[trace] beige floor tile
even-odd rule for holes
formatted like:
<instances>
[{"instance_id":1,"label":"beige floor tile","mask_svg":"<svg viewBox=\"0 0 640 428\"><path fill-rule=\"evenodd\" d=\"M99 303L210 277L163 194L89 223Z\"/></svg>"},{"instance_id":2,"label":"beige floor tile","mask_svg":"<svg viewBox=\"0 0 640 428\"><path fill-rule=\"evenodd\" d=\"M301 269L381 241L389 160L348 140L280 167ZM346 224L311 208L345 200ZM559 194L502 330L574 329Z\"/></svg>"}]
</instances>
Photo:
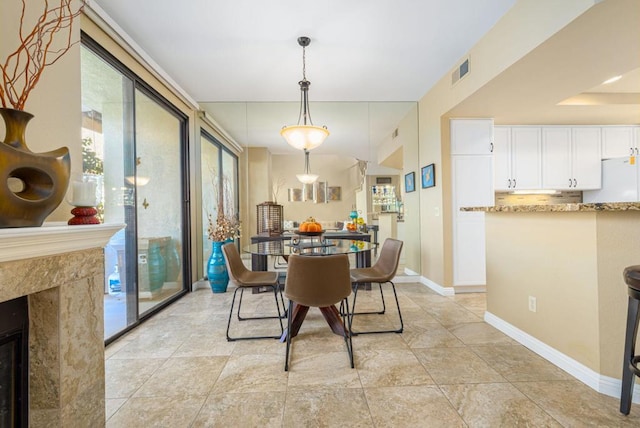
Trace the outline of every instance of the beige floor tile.
<instances>
[{"instance_id":1,"label":"beige floor tile","mask_svg":"<svg viewBox=\"0 0 640 428\"><path fill-rule=\"evenodd\" d=\"M284 360L285 344L276 339L261 339L259 340L241 340L233 342L226 342L229 343L236 343L231 354L235 356L242 355L251 355L272 354L281 355ZM224 339L225 343L226 339Z\"/></svg>"},{"instance_id":2,"label":"beige floor tile","mask_svg":"<svg viewBox=\"0 0 640 428\"><path fill-rule=\"evenodd\" d=\"M403 338L403 333L387 333L383 334L363 334L355 336L352 339L354 351L376 350L376 351L392 349L409 349L408 345Z\"/></svg>"},{"instance_id":3,"label":"beige floor tile","mask_svg":"<svg viewBox=\"0 0 640 428\"><path fill-rule=\"evenodd\" d=\"M287 386L288 373L284 371L284 352L280 355L271 354L251 355L231 355L214 386L213 391L218 392L270 392L285 391Z\"/></svg>"},{"instance_id":4,"label":"beige floor tile","mask_svg":"<svg viewBox=\"0 0 640 428\"><path fill-rule=\"evenodd\" d=\"M470 384L448 385L441 386L441 389L469 427L503 427L507 428L523 426L538 427L562 427L559 423L530 400L511 384L507 383Z\"/></svg>"},{"instance_id":5,"label":"beige floor tile","mask_svg":"<svg viewBox=\"0 0 640 428\"><path fill-rule=\"evenodd\" d=\"M123 398L121 399L106 399L105 402L105 412L106 420L108 420L118 409L122 407L123 404L127 402L127 398Z\"/></svg>"},{"instance_id":6,"label":"beige floor tile","mask_svg":"<svg viewBox=\"0 0 640 428\"><path fill-rule=\"evenodd\" d=\"M162 335L146 335L143 333L138 337L129 341L129 343L121 349L113 354L109 359L140 359L169 358L180 346L184 342L184 338L172 336L168 334ZM158 346L161 342L162 346Z\"/></svg>"},{"instance_id":7,"label":"beige floor tile","mask_svg":"<svg viewBox=\"0 0 640 428\"><path fill-rule=\"evenodd\" d=\"M435 384L422 365L411 351L407 349L387 349L383 350L356 351L357 370L363 387L397 386L416 385L430 385Z\"/></svg>"},{"instance_id":8,"label":"beige floor tile","mask_svg":"<svg viewBox=\"0 0 640 428\"><path fill-rule=\"evenodd\" d=\"M178 427L188 427L193 421L204 403L205 397L176 398L177 397L144 397L129 399L106 423L106 428L129 428L134 427L155 428Z\"/></svg>"},{"instance_id":9,"label":"beige floor tile","mask_svg":"<svg viewBox=\"0 0 640 428\"><path fill-rule=\"evenodd\" d=\"M462 306L466 309L472 312L480 317L484 317L484 313L486 310L486 297L485 293L461 293L448 297Z\"/></svg>"},{"instance_id":10,"label":"beige floor tile","mask_svg":"<svg viewBox=\"0 0 640 428\"><path fill-rule=\"evenodd\" d=\"M328 352L309 354L305 354L293 353L290 360L289 369L288 387L298 387L305 386L309 387L318 386L323 386L339 388L360 388L361 385L357 370L351 368L349 357L346 348L340 352ZM283 354L280 367L284 366L284 356Z\"/></svg>"},{"instance_id":11,"label":"beige floor tile","mask_svg":"<svg viewBox=\"0 0 640 428\"><path fill-rule=\"evenodd\" d=\"M447 301L448 302L428 305L421 305L425 311L442 324L442 325L447 326L456 325L462 323L470 323L483 322L482 318L467 310L461 306L453 302Z\"/></svg>"},{"instance_id":12,"label":"beige floor tile","mask_svg":"<svg viewBox=\"0 0 640 428\"><path fill-rule=\"evenodd\" d=\"M402 314L405 326L409 326L428 327L429 324L440 324L439 321L434 318L423 309L421 308L413 308L405 310L403 307Z\"/></svg>"},{"instance_id":13,"label":"beige floor tile","mask_svg":"<svg viewBox=\"0 0 640 428\"><path fill-rule=\"evenodd\" d=\"M233 290L218 294L203 288L187 295L110 345L105 352L107 426L112 427L307 426L424 426L431 427L556 426L555 422L567 427L598 426L640 426L640 406L634 405L630 417L620 416L618 399L599 394L483 322L484 295L479 293L447 297L438 295L420 283L400 283L397 287L405 324L404 333L360 335L353 338L356 368L351 370L344 340L332 333L318 309L311 309L293 346L291 372L284 372L285 344L273 339L226 342L225 331ZM273 295L246 295L242 310L255 314L274 309ZM396 322L394 296L384 288L388 314L363 317L359 320L371 325ZM359 293L358 302L373 308L379 303L379 292ZM237 322L244 331L254 332L265 323Z\"/></svg>"},{"instance_id":14,"label":"beige floor tile","mask_svg":"<svg viewBox=\"0 0 640 428\"><path fill-rule=\"evenodd\" d=\"M476 322L472 323L465 323L449 326L448 330L467 345L505 344L515 344L516 342L489 324L482 322Z\"/></svg>"},{"instance_id":15,"label":"beige floor tile","mask_svg":"<svg viewBox=\"0 0 640 428\"><path fill-rule=\"evenodd\" d=\"M218 357L206 357L174 358L168 359L134 395L134 397L168 397L206 396L211 390L229 357L220 356Z\"/></svg>"},{"instance_id":16,"label":"beige floor tile","mask_svg":"<svg viewBox=\"0 0 640 428\"><path fill-rule=\"evenodd\" d=\"M140 359L110 359L105 362L105 395L107 399L128 398L132 396L153 374L157 370L163 365L166 359L151 358L146 360Z\"/></svg>"},{"instance_id":17,"label":"beige floor tile","mask_svg":"<svg viewBox=\"0 0 640 428\"><path fill-rule=\"evenodd\" d=\"M239 342L227 342L226 338L223 340L215 334L207 333L209 334L191 334L178 348L171 357L177 358L182 357L196 357L219 356L227 356L232 354L236 345Z\"/></svg>"},{"instance_id":18,"label":"beige floor tile","mask_svg":"<svg viewBox=\"0 0 640 428\"><path fill-rule=\"evenodd\" d=\"M424 365L430 375L438 385L446 384L475 383L506 382L503 377L475 354L466 348L434 348L430 349L419 349L413 350L420 362Z\"/></svg>"},{"instance_id":19,"label":"beige floor tile","mask_svg":"<svg viewBox=\"0 0 640 428\"><path fill-rule=\"evenodd\" d=\"M515 345L501 345L473 346L469 348L478 355L509 381L533 381L556 380L568 380L573 378L562 370L536 354L522 345L517 344Z\"/></svg>"},{"instance_id":20,"label":"beige floor tile","mask_svg":"<svg viewBox=\"0 0 640 428\"><path fill-rule=\"evenodd\" d=\"M405 386L398 387L365 388L365 394L374 423L376 427L462 427L466 425L439 389L433 386Z\"/></svg>"},{"instance_id":21,"label":"beige floor tile","mask_svg":"<svg viewBox=\"0 0 640 428\"><path fill-rule=\"evenodd\" d=\"M192 427L212 428L217 427L223 428L234 427L281 427L284 413L285 396L284 392L222 393L213 393L209 396L195 420Z\"/></svg>"},{"instance_id":22,"label":"beige floor tile","mask_svg":"<svg viewBox=\"0 0 640 428\"><path fill-rule=\"evenodd\" d=\"M370 412L362 389L334 388L322 388L318 389L304 388L291 388L287 391L283 427L287 428L308 427L369 427L373 426Z\"/></svg>"},{"instance_id":23,"label":"beige floor tile","mask_svg":"<svg viewBox=\"0 0 640 428\"><path fill-rule=\"evenodd\" d=\"M410 324L406 327L402 335L403 338L410 348L430 348L453 347L462 347L465 345L460 340L441 325L436 323L427 324L427 327Z\"/></svg>"},{"instance_id":24,"label":"beige floor tile","mask_svg":"<svg viewBox=\"0 0 640 428\"><path fill-rule=\"evenodd\" d=\"M629 416L622 415L619 411L619 399L602 395L578 381L572 380L568 381L530 382L518 382L512 384L565 427L640 427L640 405L634 405Z\"/></svg>"}]
</instances>

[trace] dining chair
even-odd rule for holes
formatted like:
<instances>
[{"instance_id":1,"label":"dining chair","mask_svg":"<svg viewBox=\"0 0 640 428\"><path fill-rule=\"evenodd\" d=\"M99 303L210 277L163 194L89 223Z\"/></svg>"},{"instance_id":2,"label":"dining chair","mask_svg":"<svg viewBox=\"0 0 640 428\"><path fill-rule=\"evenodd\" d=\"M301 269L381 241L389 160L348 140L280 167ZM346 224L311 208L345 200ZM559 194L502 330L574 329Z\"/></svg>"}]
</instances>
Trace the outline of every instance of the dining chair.
<instances>
[{"instance_id":1,"label":"dining chair","mask_svg":"<svg viewBox=\"0 0 640 428\"><path fill-rule=\"evenodd\" d=\"M291 341L304 317L309 307L319 307L334 332L340 332L344 338L350 360L351 368L354 368L354 362L352 342L350 332L350 317L349 311L348 296L352 293L349 271L349 260L346 254L323 256L297 255L289 255L287 277L285 283L284 294L289 300L286 344L285 365L284 370L288 372ZM340 303L339 312L333 305ZM294 317L300 318L294 322ZM293 325L298 322L297 327Z\"/></svg>"},{"instance_id":2,"label":"dining chair","mask_svg":"<svg viewBox=\"0 0 640 428\"><path fill-rule=\"evenodd\" d=\"M392 280L396 273L399 263L400 256L403 245L403 241L391 238L387 238L384 242L379 257L373 266L364 268L355 268L350 270L351 281L354 287L354 294L351 312L353 317L354 315L375 314L385 314L386 308L382 285L386 283L390 283L395 299L400 325L398 329L360 331L356 332L351 329L351 335L364 334L394 332L396 333L403 333L403 321L395 286ZM378 311L362 312L356 312L356 304L358 293L360 286L367 283L377 283L379 287L382 303L382 310Z\"/></svg>"},{"instance_id":3,"label":"dining chair","mask_svg":"<svg viewBox=\"0 0 640 428\"><path fill-rule=\"evenodd\" d=\"M277 272L259 271L252 271L247 269L242 260L235 243L228 243L222 246L230 282L236 286L233 296L231 305L226 333L227 340L229 341L253 339L280 338L284 332L283 327L282 319L286 317L286 313L281 312L278 297L279 293L283 310L286 309L279 284ZM278 316L265 316L241 317L241 306L244 290L248 288L257 288L260 287L269 287L273 290ZM239 321L252 320L278 319L280 326L280 333L276 335L232 337L229 334L230 326L233 315L234 307L238 291L240 291L240 297L238 301L237 317Z\"/></svg>"}]
</instances>

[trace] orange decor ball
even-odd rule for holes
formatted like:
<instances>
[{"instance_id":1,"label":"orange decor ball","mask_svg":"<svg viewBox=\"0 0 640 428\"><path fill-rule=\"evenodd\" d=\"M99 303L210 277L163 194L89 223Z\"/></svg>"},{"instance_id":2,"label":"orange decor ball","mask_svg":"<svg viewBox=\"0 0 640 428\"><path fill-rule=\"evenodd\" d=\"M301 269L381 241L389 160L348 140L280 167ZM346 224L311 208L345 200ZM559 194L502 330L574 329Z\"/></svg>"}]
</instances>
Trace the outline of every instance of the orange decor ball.
<instances>
[{"instance_id":1,"label":"orange decor ball","mask_svg":"<svg viewBox=\"0 0 640 428\"><path fill-rule=\"evenodd\" d=\"M300 225L299 230L302 232L322 232L322 228L321 224L316 221L313 217L309 217Z\"/></svg>"}]
</instances>

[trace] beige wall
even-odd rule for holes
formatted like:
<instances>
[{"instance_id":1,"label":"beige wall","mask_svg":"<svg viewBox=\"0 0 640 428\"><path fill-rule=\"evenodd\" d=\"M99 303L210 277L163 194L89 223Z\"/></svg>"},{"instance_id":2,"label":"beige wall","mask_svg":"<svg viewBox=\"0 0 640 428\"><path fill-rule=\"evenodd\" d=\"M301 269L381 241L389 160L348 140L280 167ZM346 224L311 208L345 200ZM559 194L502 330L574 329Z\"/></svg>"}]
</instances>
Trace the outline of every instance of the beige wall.
<instances>
[{"instance_id":1,"label":"beige wall","mask_svg":"<svg viewBox=\"0 0 640 428\"><path fill-rule=\"evenodd\" d=\"M35 116L27 126L26 141L29 149L35 152L44 152L67 146L70 151L72 173L82 170L81 142L80 67L80 52L79 45L75 45L55 64L46 68L36 87L31 93L23 109ZM3 18L0 27L0 58L4 59L8 54L16 49L19 43L17 39L21 3L2 1L0 5L0 14ZM66 221L71 217L70 212L72 207L64 201L45 221ZM25 21L27 29L41 13L41 7L29 1ZM80 32L80 19L73 29L72 40L78 40ZM4 123L0 119L0 135L4 136Z\"/></svg>"},{"instance_id":2,"label":"beige wall","mask_svg":"<svg viewBox=\"0 0 640 428\"><path fill-rule=\"evenodd\" d=\"M251 236L257 234L257 210L256 206L261 203L272 200L272 194L271 183L272 177L271 170L271 155L267 148L249 148L247 151L247 175L246 173L247 184L250 191L247 196L247 206L248 224L243 227L243 233L245 235L243 242L250 243L247 239Z\"/></svg>"},{"instance_id":3,"label":"beige wall","mask_svg":"<svg viewBox=\"0 0 640 428\"><path fill-rule=\"evenodd\" d=\"M557 213L486 213L487 245L487 310L491 313L594 370L599 371L598 286L598 260L596 228L596 213L561 212ZM528 296L537 298L537 312L529 312L528 307Z\"/></svg>"},{"instance_id":4,"label":"beige wall","mask_svg":"<svg viewBox=\"0 0 640 428\"><path fill-rule=\"evenodd\" d=\"M398 139L402 153L404 173L400 174L402 198L404 206L404 224L399 228L403 242L403 255L405 267L416 273L421 273L420 259L420 232L421 227L420 206L420 171L418 143L419 139L418 126L418 105L416 104L400 124L398 128ZM415 171L416 183L416 191L406 193L404 185L404 174Z\"/></svg>"},{"instance_id":5,"label":"beige wall","mask_svg":"<svg viewBox=\"0 0 640 428\"><path fill-rule=\"evenodd\" d=\"M465 56L470 58L470 73L452 87L449 72L419 100L418 110L419 122L419 166L436 163L436 175L439 184L434 188L418 192L420 201L420 246L418 251L415 242L410 242L405 252L419 253L421 258L420 271L423 276L443 286L452 286L451 212L448 120L450 111L503 71L520 59L594 4L593 0L571 0L559 2L554 0L519 0L508 12ZM441 216L435 215L437 209ZM411 171L405 167L405 173Z\"/></svg>"},{"instance_id":6,"label":"beige wall","mask_svg":"<svg viewBox=\"0 0 640 428\"><path fill-rule=\"evenodd\" d=\"M354 169L357 161L353 158L330 155L317 155L310 151L310 172L319 175L318 182L326 181L330 187L337 186L341 187L341 200L327 203L314 203L313 201L293 202L288 202L288 188L295 188L302 189L302 184L297 180L296 175L304 171L304 156L301 152L295 155L271 155L273 184L282 182L277 198L278 203L283 205L284 219L288 220L303 221L310 216L319 221L343 221L349 218L349 213L355 203L355 192L359 185Z\"/></svg>"},{"instance_id":7,"label":"beige wall","mask_svg":"<svg viewBox=\"0 0 640 428\"><path fill-rule=\"evenodd\" d=\"M487 234L487 310L503 320L599 373L614 378L620 378L626 316L627 293L622 274L624 268L638 263L638 249L640 245L640 211L617 212L500 213L486 214ZM528 311L528 296L537 298L537 312Z\"/></svg>"}]
</instances>

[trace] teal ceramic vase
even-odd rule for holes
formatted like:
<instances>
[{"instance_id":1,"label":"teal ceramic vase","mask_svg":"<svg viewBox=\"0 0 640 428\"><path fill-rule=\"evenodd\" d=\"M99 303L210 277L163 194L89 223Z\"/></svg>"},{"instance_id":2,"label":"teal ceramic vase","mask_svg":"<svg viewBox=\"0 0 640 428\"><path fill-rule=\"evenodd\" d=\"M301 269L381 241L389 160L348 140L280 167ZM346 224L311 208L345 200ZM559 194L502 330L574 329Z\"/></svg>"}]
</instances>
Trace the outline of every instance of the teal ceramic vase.
<instances>
[{"instance_id":1,"label":"teal ceramic vase","mask_svg":"<svg viewBox=\"0 0 640 428\"><path fill-rule=\"evenodd\" d=\"M148 249L148 267L149 287L151 292L154 293L160 291L164 284L166 277L166 262L162 254L161 247L158 242L150 242Z\"/></svg>"},{"instance_id":2,"label":"teal ceramic vase","mask_svg":"<svg viewBox=\"0 0 640 428\"><path fill-rule=\"evenodd\" d=\"M229 278L223 253L221 247L227 242L215 241L211 244L213 245L211 255L208 261L207 272L208 279L213 293L222 293L226 292L229 280Z\"/></svg>"}]
</instances>

